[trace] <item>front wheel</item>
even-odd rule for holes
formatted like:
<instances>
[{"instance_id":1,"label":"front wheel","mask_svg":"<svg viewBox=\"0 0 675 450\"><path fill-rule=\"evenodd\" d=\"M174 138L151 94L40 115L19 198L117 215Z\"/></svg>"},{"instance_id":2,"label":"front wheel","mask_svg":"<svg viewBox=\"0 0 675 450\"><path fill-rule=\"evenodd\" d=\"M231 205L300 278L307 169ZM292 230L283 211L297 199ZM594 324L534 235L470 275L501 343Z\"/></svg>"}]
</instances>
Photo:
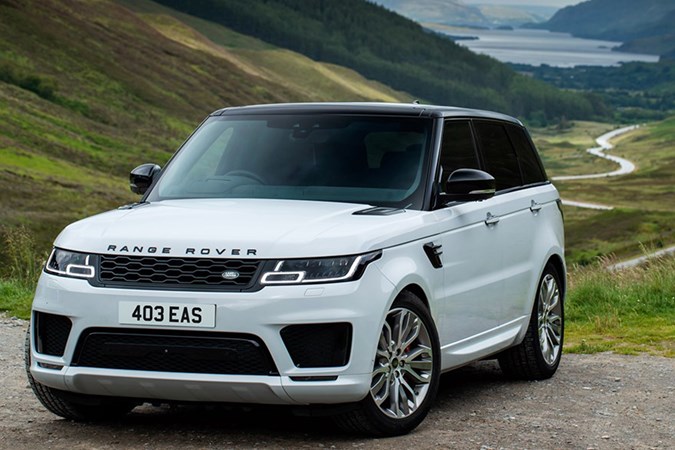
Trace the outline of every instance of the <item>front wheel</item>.
<instances>
[{"instance_id":1,"label":"front wheel","mask_svg":"<svg viewBox=\"0 0 675 450\"><path fill-rule=\"evenodd\" d=\"M556 371L561 360L564 334L564 298L560 276L554 266L549 263L545 268L540 280L528 328L524 339L522 343L505 351L498 356L500 366L505 375L514 378L530 380L538 380L550 378Z\"/></svg>"},{"instance_id":2,"label":"front wheel","mask_svg":"<svg viewBox=\"0 0 675 450\"><path fill-rule=\"evenodd\" d=\"M336 417L337 424L348 431L363 433L376 436L394 436L408 433L421 423L429 411L438 389L440 370L440 353L439 342L435 326L427 307L416 295L406 291L401 293L394 303L387 315L380 334L372 374L370 393L357 405L357 409Z\"/></svg>"}]
</instances>

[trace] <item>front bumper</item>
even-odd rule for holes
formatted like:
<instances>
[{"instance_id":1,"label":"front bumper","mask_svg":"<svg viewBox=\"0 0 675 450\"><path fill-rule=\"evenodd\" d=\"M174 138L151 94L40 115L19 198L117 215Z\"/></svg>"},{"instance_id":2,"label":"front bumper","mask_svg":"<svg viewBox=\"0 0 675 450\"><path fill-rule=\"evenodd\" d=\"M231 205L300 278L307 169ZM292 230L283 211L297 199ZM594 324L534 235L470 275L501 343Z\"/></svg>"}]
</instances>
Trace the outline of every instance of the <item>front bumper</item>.
<instances>
[{"instance_id":1,"label":"front bumper","mask_svg":"<svg viewBox=\"0 0 675 450\"><path fill-rule=\"evenodd\" d=\"M257 292L217 292L161 291L93 287L84 280L65 278L42 273L33 305L33 311L66 316L71 320L72 325L62 356L52 356L36 352L35 335L31 336L31 375L40 383L58 389L85 394L176 401L231 402L277 404L330 404L358 401L368 393L377 342L384 317L396 294L394 287L380 272L377 263L372 263L359 281L318 285L269 286ZM130 325L119 325L118 320L119 301L166 303L216 304L216 323L211 332L252 334L261 339L266 346L278 371L278 375L231 375L133 370L73 366L72 362L80 335L86 330L94 328L129 329ZM288 325L346 322L352 325L351 349L348 363L340 367L303 368L295 366L279 332ZM138 329L169 330L193 330L185 327L157 327L139 326Z\"/></svg>"}]
</instances>

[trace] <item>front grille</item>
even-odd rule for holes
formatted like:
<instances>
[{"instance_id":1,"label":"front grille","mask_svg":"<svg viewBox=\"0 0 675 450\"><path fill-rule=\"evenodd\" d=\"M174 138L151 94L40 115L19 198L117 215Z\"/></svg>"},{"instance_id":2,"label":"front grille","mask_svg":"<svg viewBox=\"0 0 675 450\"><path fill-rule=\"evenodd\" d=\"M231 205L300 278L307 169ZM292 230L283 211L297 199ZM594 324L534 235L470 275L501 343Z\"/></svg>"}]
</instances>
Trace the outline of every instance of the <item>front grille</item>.
<instances>
[{"instance_id":1,"label":"front grille","mask_svg":"<svg viewBox=\"0 0 675 450\"><path fill-rule=\"evenodd\" d=\"M262 263L258 260L219 259L209 258L188 258L112 255L100 255L99 260L99 269L97 279L93 283L99 285L137 288L170 289L190 289L199 290L206 289L229 290L250 290L255 286ZM238 276L233 279L224 279L225 272L237 272Z\"/></svg>"},{"instance_id":2,"label":"front grille","mask_svg":"<svg viewBox=\"0 0 675 450\"><path fill-rule=\"evenodd\" d=\"M326 323L322 324L292 325L281 329L281 337L296 367L307 368L344 366L348 363L350 354L352 328L350 323Z\"/></svg>"},{"instance_id":3,"label":"front grille","mask_svg":"<svg viewBox=\"0 0 675 450\"><path fill-rule=\"evenodd\" d=\"M89 367L134 370L172 372L216 374L258 375L278 375L277 370L266 346L258 337L246 334L239 334L204 332L180 332L124 329L88 329L80 337L76 351L73 365Z\"/></svg>"},{"instance_id":4,"label":"front grille","mask_svg":"<svg viewBox=\"0 0 675 450\"><path fill-rule=\"evenodd\" d=\"M72 325L71 320L66 316L50 314L41 312L34 312L34 323L36 350L38 353L55 356L63 356L66 345Z\"/></svg>"}]
</instances>

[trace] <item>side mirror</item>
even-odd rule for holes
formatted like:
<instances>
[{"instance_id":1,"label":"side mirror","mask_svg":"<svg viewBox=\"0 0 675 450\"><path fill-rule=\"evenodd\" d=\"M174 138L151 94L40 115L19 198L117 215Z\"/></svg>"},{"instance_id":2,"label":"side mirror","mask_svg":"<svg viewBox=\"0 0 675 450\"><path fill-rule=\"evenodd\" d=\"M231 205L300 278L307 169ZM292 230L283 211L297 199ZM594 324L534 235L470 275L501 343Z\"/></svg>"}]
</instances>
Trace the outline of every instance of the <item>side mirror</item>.
<instances>
[{"instance_id":1,"label":"side mirror","mask_svg":"<svg viewBox=\"0 0 675 450\"><path fill-rule=\"evenodd\" d=\"M496 185L494 177L484 171L473 169L458 169L452 172L445 185L445 192L440 195L440 203L443 204L453 201L478 201L488 199L495 195Z\"/></svg>"},{"instance_id":2,"label":"side mirror","mask_svg":"<svg viewBox=\"0 0 675 450\"><path fill-rule=\"evenodd\" d=\"M133 193L143 195L151 185L161 170L159 165L151 163L146 163L134 168L130 173L130 188Z\"/></svg>"}]
</instances>

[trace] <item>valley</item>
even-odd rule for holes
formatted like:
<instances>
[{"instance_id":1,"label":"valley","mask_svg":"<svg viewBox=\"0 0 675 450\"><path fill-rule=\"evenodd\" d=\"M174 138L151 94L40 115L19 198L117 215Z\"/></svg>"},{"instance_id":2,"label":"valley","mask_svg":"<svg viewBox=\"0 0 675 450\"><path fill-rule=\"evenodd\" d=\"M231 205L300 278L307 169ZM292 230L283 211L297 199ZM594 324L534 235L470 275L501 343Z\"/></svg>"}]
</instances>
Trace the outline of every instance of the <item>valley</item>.
<instances>
[{"instance_id":1,"label":"valley","mask_svg":"<svg viewBox=\"0 0 675 450\"><path fill-rule=\"evenodd\" d=\"M642 124L644 110L610 109L594 94L564 91L520 75L495 61L448 43L449 61L457 65L451 73L446 66L405 65L405 71L419 77L414 82L391 87L382 74L400 76L393 62L385 62L367 72L333 62L256 36L146 0L110 2L7 0L0 2L0 138L0 261L0 308L20 317L27 317L35 279L57 233L70 222L137 200L128 190L128 171L145 161L164 165L179 145L209 112L228 105L298 101L445 101L464 106L490 106L526 120L550 177L612 172L617 164L588 154L597 137L623 125L627 117ZM565 199L614 206L610 211L564 206L570 279L602 286L612 285L599 267L675 244L675 117L670 106L670 64L661 64L647 71L637 64L621 68L618 73L644 73L645 81L631 81L640 89L650 89L648 99L633 91L615 97L642 104L658 96L660 103L645 116L651 120L638 129L612 140L615 147L609 153L635 162L637 170L621 177L553 181ZM617 318L607 325L585 310L573 318L570 346L579 351L605 349L603 327L614 330L631 310L627 301ZM605 72L586 72L596 83L616 82L617 90L623 89L625 80L614 80ZM643 343L635 331L633 351L644 344L660 355L667 353L667 345ZM409 36L417 36L422 27L389 17ZM644 281L644 272L630 272L626 287L635 276L658 291L660 281ZM430 90L401 89L402 85L429 87L429 76L452 86L435 83ZM664 327L653 342L672 341L672 329ZM597 342L584 348L581 336L596 332ZM370 46L351 49L356 54L368 54ZM377 48L386 56L395 51L385 45ZM657 322L636 324L639 333ZM653 318L663 314L657 307L646 314ZM668 303L666 297L656 295L659 305ZM661 86L651 82L656 79L667 79ZM658 273L667 279L669 267ZM412 55L419 49L405 46ZM436 39L426 43L441 46ZM613 97L613 86L605 95ZM569 111L580 111L575 119ZM343 44L343 37L332 37Z\"/></svg>"}]
</instances>

